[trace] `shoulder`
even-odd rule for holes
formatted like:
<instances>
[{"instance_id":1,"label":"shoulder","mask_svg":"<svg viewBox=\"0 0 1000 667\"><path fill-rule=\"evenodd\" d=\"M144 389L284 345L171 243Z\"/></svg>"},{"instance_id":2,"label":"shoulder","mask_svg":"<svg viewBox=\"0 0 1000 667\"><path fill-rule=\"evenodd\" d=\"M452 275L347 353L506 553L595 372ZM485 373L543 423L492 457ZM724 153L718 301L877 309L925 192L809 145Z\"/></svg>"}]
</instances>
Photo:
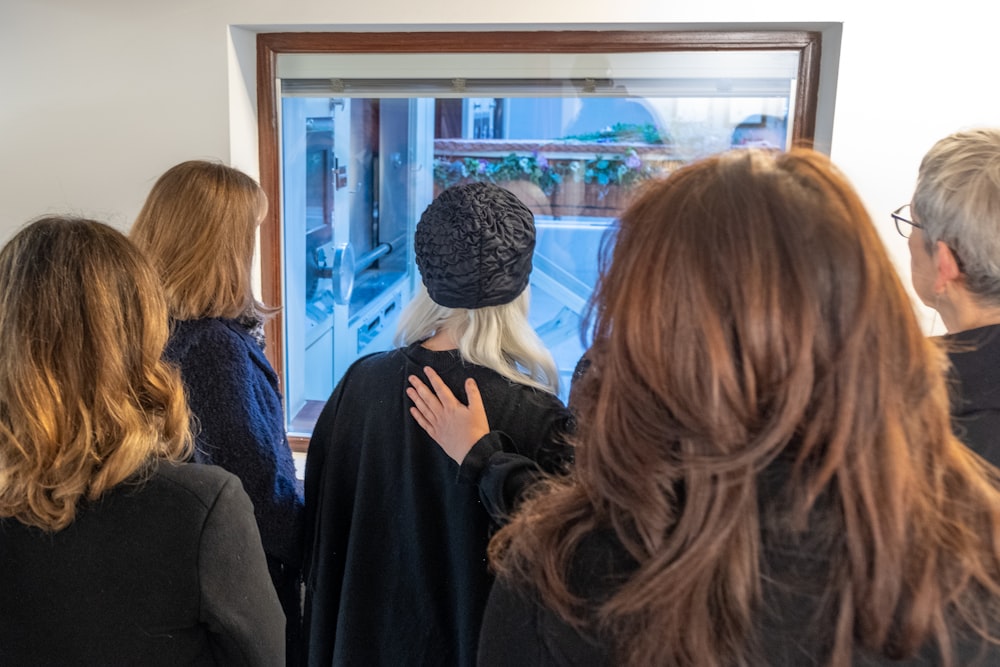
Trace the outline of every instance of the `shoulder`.
<instances>
[{"instance_id":1,"label":"shoulder","mask_svg":"<svg viewBox=\"0 0 1000 667\"><path fill-rule=\"evenodd\" d=\"M225 491L231 490L235 487L242 488L238 478L220 467L193 463L179 463L157 462L146 477L140 484L140 488L160 495L173 497L176 502L188 503L208 509L215 505L220 495Z\"/></svg>"},{"instance_id":2,"label":"shoulder","mask_svg":"<svg viewBox=\"0 0 1000 667\"><path fill-rule=\"evenodd\" d=\"M349 395L367 388L373 388L381 392L389 389L385 385L386 381L397 378L401 380L405 379L408 367L406 355L399 348L387 351L374 353L359 358L350 365L338 384L338 389Z\"/></svg>"},{"instance_id":3,"label":"shoulder","mask_svg":"<svg viewBox=\"0 0 1000 667\"><path fill-rule=\"evenodd\" d=\"M386 351L373 353L358 358L349 368L348 373L366 373L373 370L386 369L393 369L405 367L406 363L406 358L402 350L398 349L395 349Z\"/></svg>"},{"instance_id":4,"label":"shoulder","mask_svg":"<svg viewBox=\"0 0 1000 667\"><path fill-rule=\"evenodd\" d=\"M242 329L235 321L218 318L205 318L194 320L174 321L167 347L168 355L174 358L181 358L211 350L214 355L227 350L242 351L252 343L249 333Z\"/></svg>"},{"instance_id":5,"label":"shoulder","mask_svg":"<svg viewBox=\"0 0 1000 667\"><path fill-rule=\"evenodd\" d=\"M278 379L263 351L247 330L236 321L217 318L175 322L164 353L165 358L178 365L186 383L191 388L196 389L206 384L217 387L219 381L226 381L235 386L241 395L250 391L249 385L268 382L277 393ZM247 384L245 389L239 390L240 383Z\"/></svg>"},{"instance_id":6,"label":"shoulder","mask_svg":"<svg viewBox=\"0 0 1000 667\"><path fill-rule=\"evenodd\" d=\"M220 318L201 318L192 320L175 320L172 324L172 333L175 337L192 340L219 338L225 339L235 337L235 332L232 327L230 321Z\"/></svg>"},{"instance_id":7,"label":"shoulder","mask_svg":"<svg viewBox=\"0 0 1000 667\"><path fill-rule=\"evenodd\" d=\"M402 395L402 383L405 378L406 362L398 350L368 354L356 360L348 367L326 402L313 430L313 439L318 440L317 434L323 434L333 430L335 422L339 425L347 424L345 420L336 418L342 406L360 405L365 406L376 397L384 399L391 390L391 383L397 379L400 386L399 394ZM368 410L354 410L347 409L352 418L359 418L367 414Z\"/></svg>"},{"instance_id":8,"label":"shoulder","mask_svg":"<svg viewBox=\"0 0 1000 667\"><path fill-rule=\"evenodd\" d=\"M602 603L610 598L628 579L639 567L638 562L631 556L611 529L591 531L581 539L576 548L570 565L569 578L569 586L574 593Z\"/></svg>"},{"instance_id":9,"label":"shoulder","mask_svg":"<svg viewBox=\"0 0 1000 667\"><path fill-rule=\"evenodd\" d=\"M992 367L1000 360L1000 325L991 325L948 334L937 339L944 347L960 379L965 380L965 376L984 372L982 365L989 362L993 362Z\"/></svg>"},{"instance_id":10,"label":"shoulder","mask_svg":"<svg viewBox=\"0 0 1000 667\"><path fill-rule=\"evenodd\" d=\"M474 375L482 395L493 428L504 431L518 444L549 437L549 433L567 433L573 430L573 415L557 396L542 390L512 381L488 369L483 369L483 373ZM461 399L465 401L464 388L458 385L462 390Z\"/></svg>"}]
</instances>

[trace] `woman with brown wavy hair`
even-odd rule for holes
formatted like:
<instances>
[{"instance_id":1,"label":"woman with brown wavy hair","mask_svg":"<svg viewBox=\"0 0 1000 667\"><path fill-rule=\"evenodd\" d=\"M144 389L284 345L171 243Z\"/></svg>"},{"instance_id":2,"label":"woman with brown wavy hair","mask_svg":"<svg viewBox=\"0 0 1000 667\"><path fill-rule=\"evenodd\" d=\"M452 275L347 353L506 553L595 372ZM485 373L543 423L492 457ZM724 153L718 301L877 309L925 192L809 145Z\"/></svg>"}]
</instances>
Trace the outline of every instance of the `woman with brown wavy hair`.
<instances>
[{"instance_id":1,"label":"woman with brown wavy hair","mask_svg":"<svg viewBox=\"0 0 1000 667\"><path fill-rule=\"evenodd\" d=\"M0 664L276 665L284 659L281 610L269 579L251 504L236 477L217 468L176 463L191 453L188 410L178 371L161 359L168 335L167 310L157 277L139 251L122 234L99 222L50 216L27 225L0 252L0 488Z\"/></svg>"},{"instance_id":2,"label":"woman with brown wavy hair","mask_svg":"<svg viewBox=\"0 0 1000 667\"><path fill-rule=\"evenodd\" d=\"M922 334L899 279L857 194L826 157L806 149L780 153L743 150L705 159L650 185L622 216L613 249L592 301L594 329L589 368L575 389L579 422L575 472L533 490L516 517L493 538L490 559L500 575L483 621L480 665L598 664L696 666L904 664L1000 664L996 640L1000 592L1000 496L996 471L956 441L950 429L943 353ZM446 438L449 396L437 401L424 390L420 407Z\"/></svg>"}]
</instances>

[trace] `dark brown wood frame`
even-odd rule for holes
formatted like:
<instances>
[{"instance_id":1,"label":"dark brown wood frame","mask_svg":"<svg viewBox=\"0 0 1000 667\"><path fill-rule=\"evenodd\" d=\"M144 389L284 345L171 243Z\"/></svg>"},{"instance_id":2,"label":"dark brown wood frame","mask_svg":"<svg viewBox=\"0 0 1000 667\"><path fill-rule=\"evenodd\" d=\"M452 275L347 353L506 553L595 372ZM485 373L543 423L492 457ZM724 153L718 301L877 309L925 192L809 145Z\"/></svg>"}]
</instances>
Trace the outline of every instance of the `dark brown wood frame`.
<instances>
[{"instance_id":1,"label":"dark brown wood frame","mask_svg":"<svg viewBox=\"0 0 1000 667\"><path fill-rule=\"evenodd\" d=\"M821 33L812 31L612 31L404 32L276 33L262 33L257 36L257 93L260 175L261 185L272 202L280 202L280 173L277 116L276 59L278 54L289 53L613 53L679 51L757 50L799 51L800 57L791 140L797 145L811 147L815 132L820 66ZM265 304L281 308L283 301L282 278L282 228L277 205L270 208L261 228L262 297ZM284 340L283 315L280 311L267 325L268 357L280 378L284 379ZM303 450L307 443L294 438L293 449Z\"/></svg>"}]
</instances>

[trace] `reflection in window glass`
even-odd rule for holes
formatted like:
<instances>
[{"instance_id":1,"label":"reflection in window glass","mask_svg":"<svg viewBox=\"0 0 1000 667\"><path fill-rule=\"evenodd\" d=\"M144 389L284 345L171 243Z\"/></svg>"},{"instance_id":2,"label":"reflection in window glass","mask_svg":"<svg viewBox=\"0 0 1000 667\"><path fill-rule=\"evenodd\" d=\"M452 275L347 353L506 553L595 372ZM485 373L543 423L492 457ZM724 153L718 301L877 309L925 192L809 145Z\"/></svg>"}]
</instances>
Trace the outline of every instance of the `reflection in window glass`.
<instances>
[{"instance_id":1,"label":"reflection in window glass","mask_svg":"<svg viewBox=\"0 0 1000 667\"><path fill-rule=\"evenodd\" d=\"M396 323L419 278L412 256L412 237L419 215L437 193L453 184L489 179L517 194L536 214L537 240L531 284L531 321L557 360L565 400L573 368L584 350L580 334L581 316L596 281L598 251L606 232L641 182L663 175L692 159L735 146L787 146L797 62L790 54L770 54L764 66L748 69L740 53L730 53L736 60L708 63L719 72L688 65L688 78L623 77L583 76L563 79L517 78L327 78L283 76L280 114L285 281L286 398L290 433L309 434L320 409L346 368L360 356L392 347Z\"/></svg>"}]
</instances>

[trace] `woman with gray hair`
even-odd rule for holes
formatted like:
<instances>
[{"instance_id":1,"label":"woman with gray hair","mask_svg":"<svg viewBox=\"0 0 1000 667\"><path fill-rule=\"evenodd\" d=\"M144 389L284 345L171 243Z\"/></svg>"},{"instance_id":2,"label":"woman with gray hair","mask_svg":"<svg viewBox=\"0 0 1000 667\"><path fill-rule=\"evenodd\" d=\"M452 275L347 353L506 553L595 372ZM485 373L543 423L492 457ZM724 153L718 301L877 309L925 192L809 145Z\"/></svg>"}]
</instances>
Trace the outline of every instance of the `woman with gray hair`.
<instances>
[{"instance_id":1,"label":"woman with gray hair","mask_svg":"<svg viewBox=\"0 0 1000 667\"><path fill-rule=\"evenodd\" d=\"M911 280L919 298L940 315L948 333L945 338L952 367L952 421L957 437L990 462L1000 466L1000 281L1000 128L982 128L954 133L938 141L923 158L911 204L893 213L898 232L907 238L911 259Z\"/></svg>"}]
</instances>

